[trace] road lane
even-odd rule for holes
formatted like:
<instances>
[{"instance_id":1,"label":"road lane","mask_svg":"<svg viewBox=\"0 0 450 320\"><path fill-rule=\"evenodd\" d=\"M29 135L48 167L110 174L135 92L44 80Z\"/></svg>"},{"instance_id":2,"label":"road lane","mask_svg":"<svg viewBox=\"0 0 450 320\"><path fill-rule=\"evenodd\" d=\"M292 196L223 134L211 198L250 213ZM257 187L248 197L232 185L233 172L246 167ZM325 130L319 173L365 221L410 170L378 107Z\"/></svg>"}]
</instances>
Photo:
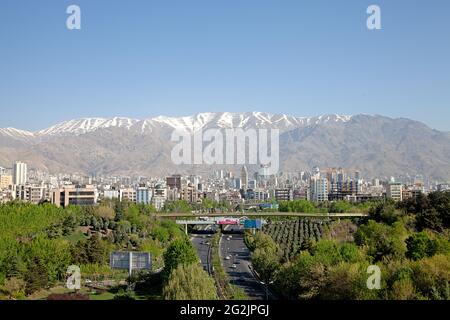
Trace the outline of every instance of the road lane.
<instances>
[{"instance_id":1,"label":"road lane","mask_svg":"<svg viewBox=\"0 0 450 320\"><path fill-rule=\"evenodd\" d=\"M222 265L227 273L231 284L235 285L243 289L248 296L252 299L258 300L262 300L266 298L265 287L258 281L254 277L249 267L250 261L250 250L246 247L243 234L234 233L232 234L223 234L220 241L220 252ZM242 231L241 227L229 227L227 231L233 231L233 229ZM233 263L237 268L232 268ZM229 235L231 235L230 241L228 239ZM229 259L226 258L228 255Z\"/></svg>"}]
</instances>

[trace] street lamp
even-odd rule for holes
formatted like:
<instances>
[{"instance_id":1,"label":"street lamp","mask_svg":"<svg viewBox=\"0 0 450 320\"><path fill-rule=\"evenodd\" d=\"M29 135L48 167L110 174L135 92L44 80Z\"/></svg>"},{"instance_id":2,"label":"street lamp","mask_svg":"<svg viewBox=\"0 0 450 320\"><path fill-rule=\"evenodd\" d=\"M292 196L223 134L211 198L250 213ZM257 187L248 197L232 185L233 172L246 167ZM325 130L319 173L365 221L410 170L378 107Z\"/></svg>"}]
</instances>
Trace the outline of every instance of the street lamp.
<instances>
[{"instance_id":1,"label":"street lamp","mask_svg":"<svg viewBox=\"0 0 450 320\"><path fill-rule=\"evenodd\" d=\"M268 287L269 285L274 283L274 281L270 281L267 285L266 282L263 281L259 282L265 286L266 300L270 300L268 298Z\"/></svg>"}]
</instances>

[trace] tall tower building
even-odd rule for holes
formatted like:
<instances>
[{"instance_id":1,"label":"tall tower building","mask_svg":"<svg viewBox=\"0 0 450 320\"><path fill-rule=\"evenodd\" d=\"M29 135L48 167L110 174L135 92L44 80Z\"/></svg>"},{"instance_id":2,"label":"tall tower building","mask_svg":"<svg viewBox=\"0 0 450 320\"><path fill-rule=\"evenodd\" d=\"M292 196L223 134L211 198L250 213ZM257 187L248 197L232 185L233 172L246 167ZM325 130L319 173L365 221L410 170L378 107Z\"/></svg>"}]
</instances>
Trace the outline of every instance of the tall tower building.
<instances>
[{"instance_id":1,"label":"tall tower building","mask_svg":"<svg viewBox=\"0 0 450 320\"><path fill-rule=\"evenodd\" d=\"M247 166L243 166L241 170L241 188L245 190L248 186L248 171L246 167Z\"/></svg>"},{"instance_id":2,"label":"tall tower building","mask_svg":"<svg viewBox=\"0 0 450 320\"><path fill-rule=\"evenodd\" d=\"M13 175L14 181L13 181L15 185L25 185L27 181L27 164L19 161L14 164L14 171Z\"/></svg>"}]
</instances>

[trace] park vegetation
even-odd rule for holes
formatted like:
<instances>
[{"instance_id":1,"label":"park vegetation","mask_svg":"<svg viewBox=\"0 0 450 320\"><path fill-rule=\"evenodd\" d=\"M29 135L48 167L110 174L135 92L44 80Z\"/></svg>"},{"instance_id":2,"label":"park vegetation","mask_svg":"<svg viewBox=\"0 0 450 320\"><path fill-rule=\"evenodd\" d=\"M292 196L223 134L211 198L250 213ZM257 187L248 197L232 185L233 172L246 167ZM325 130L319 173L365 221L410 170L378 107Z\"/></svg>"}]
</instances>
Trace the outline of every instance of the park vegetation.
<instances>
[{"instance_id":1,"label":"park vegetation","mask_svg":"<svg viewBox=\"0 0 450 320\"><path fill-rule=\"evenodd\" d=\"M98 206L92 207L70 206L64 209L46 203L38 205L16 202L0 205L0 298L13 299L24 299L56 286L64 286L68 265L79 265L83 279L90 279L95 282L106 280L123 280L127 278L127 271L113 270L109 267L109 256L112 251L120 250L143 251L152 253L153 272L163 269L164 277L160 282L168 280L172 287L177 282L176 277L185 272L196 271L189 264L198 264L196 253L183 231L171 220L161 220L155 214L156 210L151 206L115 201L105 201ZM188 267L179 269L180 264L188 265ZM122 297L130 298L125 292ZM177 269L176 275L171 273ZM161 289L164 284L160 283Z\"/></svg>"},{"instance_id":2,"label":"park vegetation","mask_svg":"<svg viewBox=\"0 0 450 320\"><path fill-rule=\"evenodd\" d=\"M285 221L272 221L259 232L255 234L247 233L246 240L252 252L252 265L262 280L267 283L272 283L271 289L284 299L331 299L368 300L366 299L445 300L450 299L450 234L449 230L450 216L450 192L434 192L427 195L397 203L387 200L361 205L356 205L339 202L316 205L302 201L279 205L281 210L296 212L348 212L362 206L369 216L362 219L327 221L317 224L316 220L292 219ZM367 271L370 265L377 265L381 271L380 289L369 289L367 282L369 275Z\"/></svg>"}]
</instances>

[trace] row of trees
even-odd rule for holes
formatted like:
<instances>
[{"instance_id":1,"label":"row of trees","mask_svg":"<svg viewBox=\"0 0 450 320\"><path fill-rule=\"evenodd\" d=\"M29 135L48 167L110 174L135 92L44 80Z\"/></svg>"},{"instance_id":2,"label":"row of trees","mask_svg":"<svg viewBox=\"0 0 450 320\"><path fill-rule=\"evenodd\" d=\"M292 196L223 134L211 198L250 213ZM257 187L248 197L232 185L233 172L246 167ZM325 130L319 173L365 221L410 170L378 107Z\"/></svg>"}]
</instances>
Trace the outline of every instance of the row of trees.
<instances>
[{"instance_id":1,"label":"row of trees","mask_svg":"<svg viewBox=\"0 0 450 320\"><path fill-rule=\"evenodd\" d=\"M280 221L275 221L268 224L263 227L263 232L269 235L279 246L282 252L283 258L284 261L288 261L297 255L300 250L308 249L311 245L322 237L323 231L323 227L328 223L323 220L315 219L294 219L296 220Z\"/></svg>"}]
</instances>

